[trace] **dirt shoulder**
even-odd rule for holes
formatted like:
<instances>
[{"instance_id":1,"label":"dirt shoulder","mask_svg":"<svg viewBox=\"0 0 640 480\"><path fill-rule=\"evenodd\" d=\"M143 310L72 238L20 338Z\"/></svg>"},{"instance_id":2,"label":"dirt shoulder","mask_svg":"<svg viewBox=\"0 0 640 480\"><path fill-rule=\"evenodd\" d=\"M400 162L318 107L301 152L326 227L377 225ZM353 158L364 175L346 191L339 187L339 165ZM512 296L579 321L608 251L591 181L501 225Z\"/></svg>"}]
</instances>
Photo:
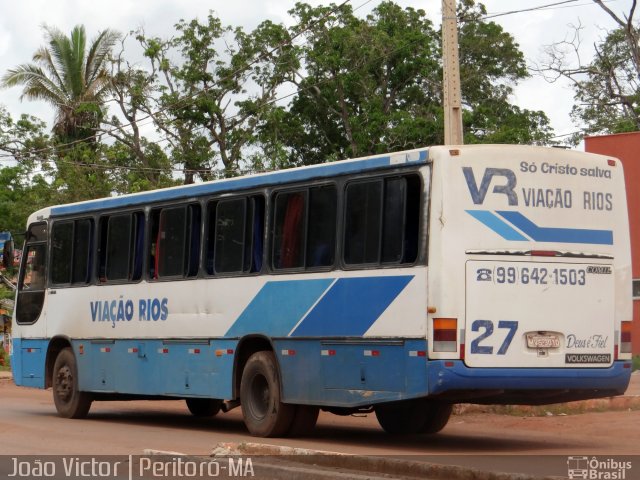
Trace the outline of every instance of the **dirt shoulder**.
<instances>
[{"instance_id":1,"label":"dirt shoulder","mask_svg":"<svg viewBox=\"0 0 640 480\"><path fill-rule=\"evenodd\" d=\"M487 413L503 415L526 416L559 416L592 412L619 411L627 411L640 410L640 370L632 374L629 386L624 395L620 396L563 403L550 405L536 406L506 405L482 405L460 404L456 405L454 411L456 415Z\"/></svg>"}]
</instances>

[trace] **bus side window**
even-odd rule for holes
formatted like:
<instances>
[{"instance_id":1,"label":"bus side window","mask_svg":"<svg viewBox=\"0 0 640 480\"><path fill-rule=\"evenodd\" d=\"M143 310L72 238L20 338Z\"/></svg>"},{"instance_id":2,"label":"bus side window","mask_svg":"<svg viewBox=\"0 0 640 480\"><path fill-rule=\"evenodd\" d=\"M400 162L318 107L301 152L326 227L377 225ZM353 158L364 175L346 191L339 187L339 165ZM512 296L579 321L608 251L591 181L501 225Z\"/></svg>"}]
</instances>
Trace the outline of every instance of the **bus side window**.
<instances>
[{"instance_id":1,"label":"bus side window","mask_svg":"<svg viewBox=\"0 0 640 480\"><path fill-rule=\"evenodd\" d=\"M73 228L74 226L72 221L66 221L64 222L55 222L52 227L51 232L51 281L53 285L67 284L71 283L72 260L73 250Z\"/></svg>"},{"instance_id":2,"label":"bus side window","mask_svg":"<svg viewBox=\"0 0 640 480\"><path fill-rule=\"evenodd\" d=\"M416 262L418 258L419 246L421 199L422 186L420 178L416 175L406 176L407 186L405 213L403 256L400 263L412 263Z\"/></svg>"},{"instance_id":3,"label":"bus side window","mask_svg":"<svg viewBox=\"0 0 640 480\"><path fill-rule=\"evenodd\" d=\"M92 219L83 219L75 222L74 229L74 236L72 270L72 284L85 284L90 282L91 278L92 255L93 245L94 223Z\"/></svg>"},{"instance_id":4,"label":"bus side window","mask_svg":"<svg viewBox=\"0 0 640 480\"><path fill-rule=\"evenodd\" d=\"M380 179L372 182L360 182L349 184L346 190L346 205L344 235L344 260L347 265L362 264L373 264L378 262L380 251L380 239L383 183Z\"/></svg>"},{"instance_id":5,"label":"bus side window","mask_svg":"<svg viewBox=\"0 0 640 480\"><path fill-rule=\"evenodd\" d=\"M100 282L110 282L137 281L141 279L142 267L141 258L142 252L144 225L144 214L139 212L100 217L99 227L99 264L98 273Z\"/></svg>"},{"instance_id":6,"label":"bus side window","mask_svg":"<svg viewBox=\"0 0 640 480\"><path fill-rule=\"evenodd\" d=\"M92 240L93 232L93 220L89 219L80 219L82 220L55 222L52 228L51 239L51 283L55 285L86 284L90 281Z\"/></svg>"},{"instance_id":7,"label":"bus side window","mask_svg":"<svg viewBox=\"0 0 640 480\"><path fill-rule=\"evenodd\" d=\"M416 176L403 176L364 182L355 182L347 185L346 194L343 261L347 265L381 265L406 264L415 262L418 257L420 197L420 179Z\"/></svg>"},{"instance_id":8,"label":"bus side window","mask_svg":"<svg viewBox=\"0 0 640 480\"><path fill-rule=\"evenodd\" d=\"M149 250L149 279L185 277L194 277L198 275L200 248L201 224L201 208L199 204L191 204L186 206L160 208L152 210L150 217L151 224Z\"/></svg>"},{"instance_id":9,"label":"bus side window","mask_svg":"<svg viewBox=\"0 0 640 480\"><path fill-rule=\"evenodd\" d=\"M275 198L275 204L272 260L274 269L288 269L304 267L304 253L306 226L306 191L294 191L296 192L278 193Z\"/></svg>"},{"instance_id":10,"label":"bus side window","mask_svg":"<svg viewBox=\"0 0 640 480\"><path fill-rule=\"evenodd\" d=\"M337 208L337 194L335 186L331 185L310 188L309 193L309 206L306 257L305 265L307 268L322 267L327 267L333 265L335 257L336 224Z\"/></svg>"},{"instance_id":11,"label":"bus side window","mask_svg":"<svg viewBox=\"0 0 640 480\"><path fill-rule=\"evenodd\" d=\"M240 273L246 271L245 264L247 264L245 244L246 240L251 238L247 233L247 229L251 227L250 211L247 197L220 201L216 204L213 262L213 272L218 274L225 273Z\"/></svg>"},{"instance_id":12,"label":"bus side window","mask_svg":"<svg viewBox=\"0 0 640 480\"><path fill-rule=\"evenodd\" d=\"M273 269L288 269L299 268L310 269L319 268L324 269L333 265L335 257L337 194L335 186L331 185L323 185L298 191L277 193L275 198L272 259Z\"/></svg>"},{"instance_id":13,"label":"bus side window","mask_svg":"<svg viewBox=\"0 0 640 480\"><path fill-rule=\"evenodd\" d=\"M156 259L159 278L168 277L183 276L186 237L185 237L187 221L185 207L178 207L163 209L160 214L159 230L157 240L157 255Z\"/></svg>"},{"instance_id":14,"label":"bus side window","mask_svg":"<svg viewBox=\"0 0 640 480\"><path fill-rule=\"evenodd\" d=\"M240 197L210 202L208 206L208 219L206 253L206 273L210 275L227 274L239 274L257 272L261 270L262 266L264 222L264 200L260 195L251 197Z\"/></svg>"}]
</instances>

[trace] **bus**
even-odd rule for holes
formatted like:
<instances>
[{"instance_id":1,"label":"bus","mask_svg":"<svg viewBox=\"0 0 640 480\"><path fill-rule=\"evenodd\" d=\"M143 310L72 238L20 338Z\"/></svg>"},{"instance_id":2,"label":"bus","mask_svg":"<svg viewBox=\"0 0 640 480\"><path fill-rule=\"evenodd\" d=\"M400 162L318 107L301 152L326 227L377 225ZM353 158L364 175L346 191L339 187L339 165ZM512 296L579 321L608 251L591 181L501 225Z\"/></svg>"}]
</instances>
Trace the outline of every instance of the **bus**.
<instances>
[{"instance_id":1,"label":"bus","mask_svg":"<svg viewBox=\"0 0 640 480\"><path fill-rule=\"evenodd\" d=\"M46 208L29 216L16 297L13 337L13 374L16 385L52 389L55 406L61 417L85 418L93 401L125 399L182 399L193 415L206 417L240 406L247 430L256 437L308 435L322 410L345 416L357 412L374 412L384 431L401 434L436 433L446 425L454 404L546 404L623 394L631 374L631 259L623 167L616 158L543 147L482 145L476 146L440 146L284 170Z\"/></svg>"}]
</instances>

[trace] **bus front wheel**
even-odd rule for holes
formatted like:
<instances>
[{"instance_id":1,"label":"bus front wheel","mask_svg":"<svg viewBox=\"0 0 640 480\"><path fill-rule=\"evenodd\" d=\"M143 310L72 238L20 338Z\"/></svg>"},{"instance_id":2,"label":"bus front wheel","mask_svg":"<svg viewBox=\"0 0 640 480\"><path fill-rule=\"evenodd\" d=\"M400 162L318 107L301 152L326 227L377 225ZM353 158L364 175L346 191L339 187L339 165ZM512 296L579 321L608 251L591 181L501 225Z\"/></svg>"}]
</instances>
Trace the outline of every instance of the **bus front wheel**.
<instances>
[{"instance_id":1,"label":"bus front wheel","mask_svg":"<svg viewBox=\"0 0 640 480\"><path fill-rule=\"evenodd\" d=\"M79 390L78 377L78 370L74 354L71 348L68 347L61 350L56 359L54 364L52 385L54 404L59 415L64 418L82 418L86 417L91 406L92 400L90 394Z\"/></svg>"},{"instance_id":2,"label":"bus front wheel","mask_svg":"<svg viewBox=\"0 0 640 480\"><path fill-rule=\"evenodd\" d=\"M251 355L246 364L242 374L240 389L240 398L243 416L245 424L252 435L262 437L271 437L284 436L288 431L292 423L295 413L295 405L285 404L280 401L280 383L277 365L273 352L267 351L261 351Z\"/></svg>"}]
</instances>

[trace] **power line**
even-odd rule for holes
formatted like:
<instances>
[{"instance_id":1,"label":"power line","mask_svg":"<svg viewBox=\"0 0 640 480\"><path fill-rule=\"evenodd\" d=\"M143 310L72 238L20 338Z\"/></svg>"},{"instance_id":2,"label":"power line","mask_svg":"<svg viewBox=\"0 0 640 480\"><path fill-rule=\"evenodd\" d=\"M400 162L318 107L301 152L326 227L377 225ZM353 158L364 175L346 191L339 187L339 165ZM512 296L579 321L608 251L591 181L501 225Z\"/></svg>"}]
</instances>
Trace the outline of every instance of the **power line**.
<instances>
[{"instance_id":1,"label":"power line","mask_svg":"<svg viewBox=\"0 0 640 480\"><path fill-rule=\"evenodd\" d=\"M583 130L579 130L572 132L568 133L555 135L549 138L554 139L555 139L573 136L578 134L582 134L587 133Z\"/></svg>"},{"instance_id":2,"label":"power line","mask_svg":"<svg viewBox=\"0 0 640 480\"><path fill-rule=\"evenodd\" d=\"M582 0L565 0L563 1L557 2L524 9L515 10L503 12L495 13L489 13L482 18L486 20L499 17L504 16L521 13L536 11L550 10L562 8L570 8L582 6L594 5L594 3L590 2L573 5L566 5L569 4L573 4ZM605 3L609 3L616 0L605 0Z\"/></svg>"},{"instance_id":3,"label":"power line","mask_svg":"<svg viewBox=\"0 0 640 480\"><path fill-rule=\"evenodd\" d=\"M535 7L531 7L526 9L515 10L504 12L486 15L483 19L489 19L508 15L527 12L541 10L551 7L561 5L578 2L580 0L563 0L565 1L556 2L551 4L543 5Z\"/></svg>"}]
</instances>

